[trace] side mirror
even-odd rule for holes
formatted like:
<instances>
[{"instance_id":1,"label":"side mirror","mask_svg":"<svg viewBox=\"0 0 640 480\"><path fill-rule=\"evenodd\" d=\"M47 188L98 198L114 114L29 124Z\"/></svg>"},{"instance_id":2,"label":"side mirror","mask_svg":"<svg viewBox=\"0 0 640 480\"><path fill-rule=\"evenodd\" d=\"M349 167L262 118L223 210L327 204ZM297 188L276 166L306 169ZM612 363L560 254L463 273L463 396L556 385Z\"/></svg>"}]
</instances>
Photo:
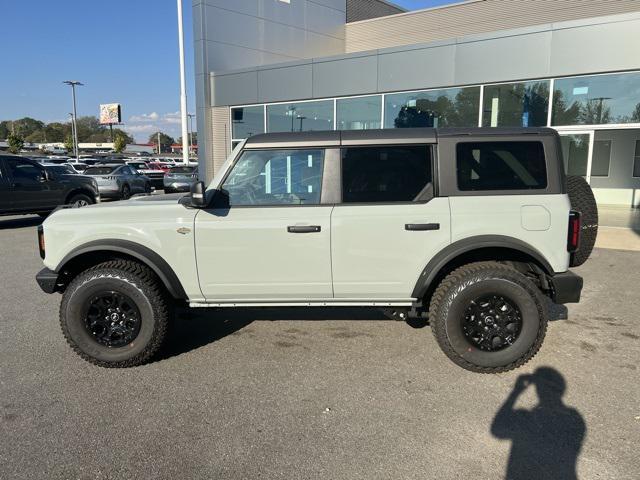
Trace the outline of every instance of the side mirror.
<instances>
[{"instance_id":1,"label":"side mirror","mask_svg":"<svg viewBox=\"0 0 640 480\"><path fill-rule=\"evenodd\" d=\"M43 183L48 181L50 179L50 175L48 173L46 169L42 169L40 179L39 177L39 181Z\"/></svg>"},{"instance_id":2,"label":"side mirror","mask_svg":"<svg viewBox=\"0 0 640 480\"><path fill-rule=\"evenodd\" d=\"M199 181L192 184L190 189L191 197L191 206L198 208L204 208L206 205L205 191L206 189L204 182Z\"/></svg>"}]
</instances>

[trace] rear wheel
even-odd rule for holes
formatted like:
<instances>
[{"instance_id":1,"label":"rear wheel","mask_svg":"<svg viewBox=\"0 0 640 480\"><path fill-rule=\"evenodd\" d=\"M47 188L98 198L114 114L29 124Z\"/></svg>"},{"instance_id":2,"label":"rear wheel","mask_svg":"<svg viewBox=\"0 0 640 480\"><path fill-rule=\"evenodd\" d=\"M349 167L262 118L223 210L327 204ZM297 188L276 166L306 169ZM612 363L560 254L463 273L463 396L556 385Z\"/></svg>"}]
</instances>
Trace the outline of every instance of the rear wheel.
<instances>
[{"instance_id":1,"label":"rear wheel","mask_svg":"<svg viewBox=\"0 0 640 480\"><path fill-rule=\"evenodd\" d=\"M567 176L567 188L572 208L581 213L581 224L580 245L578 250L571 255L570 266L575 267L579 266L586 262L592 252L596 241L598 228L598 210L595 198L591 188L585 179L579 176Z\"/></svg>"},{"instance_id":2,"label":"rear wheel","mask_svg":"<svg viewBox=\"0 0 640 480\"><path fill-rule=\"evenodd\" d=\"M83 272L73 280L64 293L60 309L60 322L63 333L71 347L86 361L104 367L127 367L139 365L150 359L161 347L165 339L170 317L170 302L152 271L147 267L131 261L117 260L103 263Z\"/></svg>"},{"instance_id":3,"label":"rear wheel","mask_svg":"<svg viewBox=\"0 0 640 480\"><path fill-rule=\"evenodd\" d=\"M88 195L84 194L75 194L69 198L67 204L78 208L90 205L94 203L94 201Z\"/></svg>"},{"instance_id":4,"label":"rear wheel","mask_svg":"<svg viewBox=\"0 0 640 480\"><path fill-rule=\"evenodd\" d=\"M437 288L431 300L429 318L433 333L441 349L454 363L468 370L483 373L496 373L509 371L526 363L537 353L545 336L548 320L541 293L533 282L517 271L505 265L494 262L482 262L463 266L448 275Z\"/></svg>"}]
</instances>

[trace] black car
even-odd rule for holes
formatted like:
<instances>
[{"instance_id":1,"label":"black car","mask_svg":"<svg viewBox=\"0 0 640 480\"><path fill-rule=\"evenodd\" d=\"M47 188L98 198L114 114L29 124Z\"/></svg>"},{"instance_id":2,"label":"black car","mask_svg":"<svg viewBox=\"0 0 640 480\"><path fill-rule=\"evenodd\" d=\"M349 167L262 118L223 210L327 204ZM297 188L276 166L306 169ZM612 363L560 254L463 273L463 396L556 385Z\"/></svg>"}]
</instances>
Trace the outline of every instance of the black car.
<instances>
[{"instance_id":1,"label":"black car","mask_svg":"<svg viewBox=\"0 0 640 480\"><path fill-rule=\"evenodd\" d=\"M16 156L0 155L0 215L21 214L35 214L46 215L60 205L71 204L80 207L98 202L100 197L96 181L92 178L60 171L49 170L44 166L32 160Z\"/></svg>"}]
</instances>

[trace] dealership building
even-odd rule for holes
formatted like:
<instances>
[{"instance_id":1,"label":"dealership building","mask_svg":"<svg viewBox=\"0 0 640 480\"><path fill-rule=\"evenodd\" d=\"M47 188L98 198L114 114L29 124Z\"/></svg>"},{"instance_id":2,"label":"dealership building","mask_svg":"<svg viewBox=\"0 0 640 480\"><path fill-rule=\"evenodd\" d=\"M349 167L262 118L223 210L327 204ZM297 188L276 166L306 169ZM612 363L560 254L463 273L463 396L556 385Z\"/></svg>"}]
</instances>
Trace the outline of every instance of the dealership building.
<instances>
[{"instance_id":1,"label":"dealership building","mask_svg":"<svg viewBox=\"0 0 640 480\"><path fill-rule=\"evenodd\" d=\"M628 206L640 206L640 0L473 0L445 6L410 12L383 0L193 0L198 124L201 168L208 181L237 142L252 135L268 132L424 127L552 127L560 133L568 173L585 177L593 187L598 203Z\"/></svg>"}]
</instances>

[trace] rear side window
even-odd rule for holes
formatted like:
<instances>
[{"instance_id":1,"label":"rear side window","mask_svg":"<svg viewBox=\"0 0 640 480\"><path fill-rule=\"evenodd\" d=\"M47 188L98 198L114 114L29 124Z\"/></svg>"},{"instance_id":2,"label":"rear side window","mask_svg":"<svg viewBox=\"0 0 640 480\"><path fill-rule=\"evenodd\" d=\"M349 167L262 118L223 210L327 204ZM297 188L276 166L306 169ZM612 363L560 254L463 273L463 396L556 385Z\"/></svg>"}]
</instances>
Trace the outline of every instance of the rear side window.
<instances>
[{"instance_id":1,"label":"rear side window","mask_svg":"<svg viewBox=\"0 0 640 480\"><path fill-rule=\"evenodd\" d=\"M417 146L399 146L357 147L342 149L342 203L373 203L410 202L428 198L428 193L433 191L432 183L431 152L430 148L425 145Z\"/></svg>"},{"instance_id":2,"label":"rear side window","mask_svg":"<svg viewBox=\"0 0 640 480\"><path fill-rule=\"evenodd\" d=\"M547 185L547 178L546 165L543 144L539 142L481 142L459 143L457 147L457 180L459 191L513 190L545 189Z\"/></svg>"}]
</instances>

